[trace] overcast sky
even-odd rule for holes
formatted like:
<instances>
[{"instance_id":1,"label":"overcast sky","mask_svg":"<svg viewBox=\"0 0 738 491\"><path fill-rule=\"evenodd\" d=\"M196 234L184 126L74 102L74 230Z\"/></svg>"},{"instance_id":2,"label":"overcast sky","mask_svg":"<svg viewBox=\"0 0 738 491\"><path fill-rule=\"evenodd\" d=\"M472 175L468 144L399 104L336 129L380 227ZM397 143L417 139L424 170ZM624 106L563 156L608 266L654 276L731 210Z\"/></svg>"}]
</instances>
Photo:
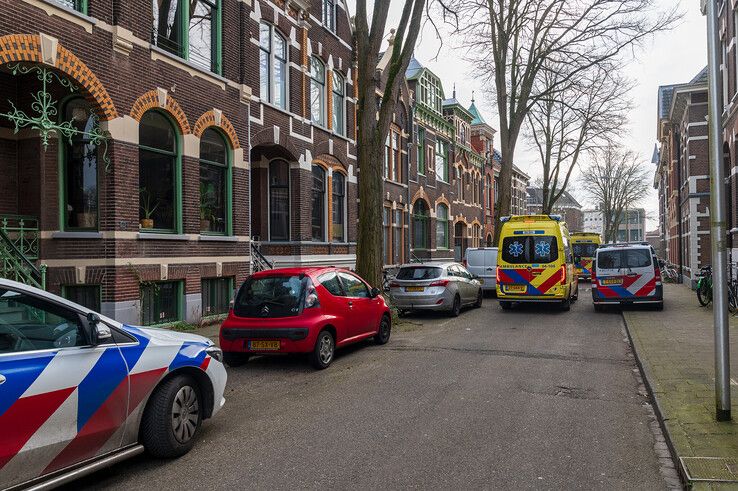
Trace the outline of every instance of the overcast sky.
<instances>
[{"instance_id":1,"label":"overcast sky","mask_svg":"<svg viewBox=\"0 0 738 491\"><path fill-rule=\"evenodd\" d=\"M631 59L624 68L625 72L638 83L631 94L634 107L623 143L642 155L644 163L651 171L656 169L650 162L656 138L657 120L657 91L659 85L688 82L706 65L706 25L697 0L681 0L680 6L685 15L680 24L672 31L658 35L646 43L635 59ZM431 27L427 25L416 46L415 55L421 63L439 76L443 84L446 97L450 97L455 83L457 99L464 105L470 104L473 90L476 103L488 123L495 128L499 127L495 105L488 97L488 91L480 84L471 66L462 60L462 54L454 49L453 39L447 40L441 45ZM527 143L521 137L516 150L515 164L534 177L540 175L540 165L534 153L527 149ZM656 191L652 190L650 198L643 204L649 214L648 229L656 228L658 211ZM398 22L402 5L401 1L393 0L387 29ZM667 9L673 6L674 0L655 0L660 8ZM586 208L591 205L585 202L580 189L574 188L573 192ZM355 0L347 0L354 15ZM497 137L495 143L499 144Z\"/></svg>"}]
</instances>

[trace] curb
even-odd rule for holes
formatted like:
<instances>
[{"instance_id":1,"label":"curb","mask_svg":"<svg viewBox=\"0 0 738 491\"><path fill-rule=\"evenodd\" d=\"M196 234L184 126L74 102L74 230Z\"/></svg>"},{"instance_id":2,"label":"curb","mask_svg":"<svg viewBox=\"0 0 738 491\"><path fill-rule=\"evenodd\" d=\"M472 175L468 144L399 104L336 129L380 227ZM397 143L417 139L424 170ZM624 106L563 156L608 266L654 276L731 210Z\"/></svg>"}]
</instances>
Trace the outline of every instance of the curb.
<instances>
[{"instance_id":1,"label":"curb","mask_svg":"<svg viewBox=\"0 0 738 491\"><path fill-rule=\"evenodd\" d=\"M687 490L690 486L690 482L687 477L684 469L680 462L677 452L674 445L672 436L665 422L664 414L657 398L654 393L648 371L642 362L630 331L625 315L621 310L621 314L630 345L633 352L635 360L643 381L648 393L649 398L666 441L670 454L683 486Z\"/></svg>"}]
</instances>

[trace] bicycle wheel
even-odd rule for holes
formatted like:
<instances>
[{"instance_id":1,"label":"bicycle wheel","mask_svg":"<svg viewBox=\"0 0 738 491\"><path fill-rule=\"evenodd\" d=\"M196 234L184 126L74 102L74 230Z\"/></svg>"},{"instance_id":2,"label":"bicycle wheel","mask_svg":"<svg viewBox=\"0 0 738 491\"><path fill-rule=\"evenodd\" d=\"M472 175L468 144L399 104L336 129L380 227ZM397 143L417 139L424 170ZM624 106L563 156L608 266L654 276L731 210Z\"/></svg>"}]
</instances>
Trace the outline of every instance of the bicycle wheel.
<instances>
[{"instance_id":1,"label":"bicycle wheel","mask_svg":"<svg viewBox=\"0 0 738 491\"><path fill-rule=\"evenodd\" d=\"M707 279L704 278L699 281L696 293L699 303L703 306L707 306L711 302L712 298L712 290Z\"/></svg>"}]
</instances>

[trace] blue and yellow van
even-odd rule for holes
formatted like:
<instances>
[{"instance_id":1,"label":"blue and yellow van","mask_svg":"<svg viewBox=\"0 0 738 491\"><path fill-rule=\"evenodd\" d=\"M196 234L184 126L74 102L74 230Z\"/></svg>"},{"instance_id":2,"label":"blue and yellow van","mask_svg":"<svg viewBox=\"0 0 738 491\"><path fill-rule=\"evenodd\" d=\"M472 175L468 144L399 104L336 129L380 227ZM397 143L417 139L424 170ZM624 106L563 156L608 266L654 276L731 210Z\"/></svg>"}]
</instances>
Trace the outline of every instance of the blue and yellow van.
<instances>
[{"instance_id":1,"label":"blue and yellow van","mask_svg":"<svg viewBox=\"0 0 738 491\"><path fill-rule=\"evenodd\" d=\"M601 239L600 235L596 233L579 232L571 233L572 246L577 277L590 280L592 273L592 266L597 249L601 243Z\"/></svg>"},{"instance_id":2,"label":"blue and yellow van","mask_svg":"<svg viewBox=\"0 0 738 491\"><path fill-rule=\"evenodd\" d=\"M523 215L503 218L498 250L497 283L496 291L502 309L510 309L513 302L557 302L563 310L569 310L571 303L578 298L578 278L575 270L570 236L566 225L558 215Z\"/></svg>"}]
</instances>

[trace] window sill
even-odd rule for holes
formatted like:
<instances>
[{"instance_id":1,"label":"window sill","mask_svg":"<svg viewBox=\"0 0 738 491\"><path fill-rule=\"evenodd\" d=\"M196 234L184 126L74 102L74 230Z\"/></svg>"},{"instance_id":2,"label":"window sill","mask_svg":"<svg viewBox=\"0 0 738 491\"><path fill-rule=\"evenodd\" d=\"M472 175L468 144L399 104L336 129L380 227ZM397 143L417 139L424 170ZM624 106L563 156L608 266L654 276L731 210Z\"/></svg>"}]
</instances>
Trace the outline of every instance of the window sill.
<instances>
[{"instance_id":1,"label":"window sill","mask_svg":"<svg viewBox=\"0 0 738 491\"><path fill-rule=\"evenodd\" d=\"M85 14L74 9L60 4L51 0L22 0L25 2L43 9L49 15L54 15L63 18L83 27L88 33L92 33L92 27L97 24L97 20Z\"/></svg>"},{"instance_id":2,"label":"window sill","mask_svg":"<svg viewBox=\"0 0 738 491\"><path fill-rule=\"evenodd\" d=\"M190 240L188 236L184 234L180 234L161 232L140 232L137 234L137 238L143 240L166 240L185 241Z\"/></svg>"},{"instance_id":3,"label":"window sill","mask_svg":"<svg viewBox=\"0 0 738 491\"><path fill-rule=\"evenodd\" d=\"M199 234L199 240L202 241L225 242L238 242L239 240L238 236L228 235L215 235Z\"/></svg>"},{"instance_id":4,"label":"window sill","mask_svg":"<svg viewBox=\"0 0 738 491\"><path fill-rule=\"evenodd\" d=\"M100 232L94 231L56 231L51 234L51 239L102 239L104 235Z\"/></svg>"}]
</instances>

